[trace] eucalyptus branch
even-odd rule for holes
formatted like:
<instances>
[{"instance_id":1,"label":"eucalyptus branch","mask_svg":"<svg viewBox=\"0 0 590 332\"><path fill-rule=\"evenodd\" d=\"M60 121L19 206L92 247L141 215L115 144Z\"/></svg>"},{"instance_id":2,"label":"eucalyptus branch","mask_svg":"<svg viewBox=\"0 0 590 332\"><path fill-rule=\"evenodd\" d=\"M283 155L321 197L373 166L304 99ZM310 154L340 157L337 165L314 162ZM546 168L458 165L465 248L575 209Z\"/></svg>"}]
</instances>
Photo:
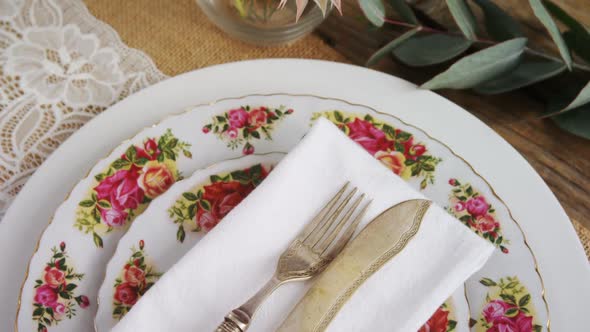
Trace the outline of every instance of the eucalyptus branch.
<instances>
[{"instance_id":1,"label":"eucalyptus branch","mask_svg":"<svg viewBox=\"0 0 590 332\"><path fill-rule=\"evenodd\" d=\"M448 31L438 29L425 26L421 24L414 24L395 20L386 18L384 22L394 26L404 27L410 29L417 29L420 31L431 33L445 34L447 35L460 37L464 38L463 34L458 32ZM528 47L524 47L524 52L531 55L541 58L561 63L565 65L564 61L560 58L542 52ZM487 39L478 38L472 41L475 43L482 44L493 46L499 44L496 41ZM590 72L590 66L575 62L573 62L573 68L584 71Z\"/></svg>"}]
</instances>

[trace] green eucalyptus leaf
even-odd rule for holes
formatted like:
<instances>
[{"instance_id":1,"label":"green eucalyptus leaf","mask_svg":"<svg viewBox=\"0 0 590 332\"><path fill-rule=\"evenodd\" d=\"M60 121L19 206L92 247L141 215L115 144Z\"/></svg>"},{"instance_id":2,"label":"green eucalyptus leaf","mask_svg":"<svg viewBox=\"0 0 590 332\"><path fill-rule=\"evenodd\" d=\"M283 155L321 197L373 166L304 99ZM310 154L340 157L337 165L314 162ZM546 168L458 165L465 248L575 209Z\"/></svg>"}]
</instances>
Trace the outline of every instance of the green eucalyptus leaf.
<instances>
[{"instance_id":1,"label":"green eucalyptus leaf","mask_svg":"<svg viewBox=\"0 0 590 332\"><path fill-rule=\"evenodd\" d=\"M467 38L471 40L476 40L477 23L475 17L472 12L469 6L465 0L446 0L447 5L453 17L460 29Z\"/></svg>"},{"instance_id":2,"label":"green eucalyptus leaf","mask_svg":"<svg viewBox=\"0 0 590 332\"><path fill-rule=\"evenodd\" d=\"M375 52L369 59L366 64L366 66L371 66L377 62L386 55L392 51L398 46L415 35L422 28L417 27L406 32L397 38L387 44Z\"/></svg>"},{"instance_id":3,"label":"green eucalyptus leaf","mask_svg":"<svg viewBox=\"0 0 590 332\"><path fill-rule=\"evenodd\" d=\"M548 11L558 20L568 27L570 29L562 34L562 35L566 43L569 47L572 50L586 61L590 63L590 33L583 24L579 22L561 8L552 2L547 0L543 0L543 2Z\"/></svg>"},{"instance_id":4,"label":"green eucalyptus leaf","mask_svg":"<svg viewBox=\"0 0 590 332\"><path fill-rule=\"evenodd\" d=\"M405 22L416 24L420 24L414 13L413 10L408 4L405 0L389 0L389 1L391 5L394 9Z\"/></svg>"},{"instance_id":5,"label":"green eucalyptus leaf","mask_svg":"<svg viewBox=\"0 0 590 332\"><path fill-rule=\"evenodd\" d=\"M570 29L570 30L584 32L588 33L587 29L580 23L561 8L552 2L547 0L542 1L547 10L556 18Z\"/></svg>"},{"instance_id":6,"label":"green eucalyptus leaf","mask_svg":"<svg viewBox=\"0 0 590 332\"><path fill-rule=\"evenodd\" d=\"M443 34L429 34L412 37L394 49L393 55L406 65L417 67L433 65L445 62L465 52L472 44L472 42L462 37Z\"/></svg>"},{"instance_id":7,"label":"green eucalyptus leaf","mask_svg":"<svg viewBox=\"0 0 590 332\"><path fill-rule=\"evenodd\" d=\"M583 33L579 33L572 31L567 31L563 33L563 37L567 45L579 56L588 63L590 63L590 34Z\"/></svg>"},{"instance_id":8,"label":"green eucalyptus leaf","mask_svg":"<svg viewBox=\"0 0 590 332\"><path fill-rule=\"evenodd\" d=\"M447 70L420 86L426 89L438 89L442 88L461 89L471 88L505 73L509 70L513 69L518 63L527 41L527 38L516 38L501 43L465 57L461 59L454 64Z\"/></svg>"},{"instance_id":9,"label":"green eucalyptus leaf","mask_svg":"<svg viewBox=\"0 0 590 332\"><path fill-rule=\"evenodd\" d=\"M572 60L570 52L556 24L543 4L541 0L529 0L530 5L535 15L541 22L545 27L558 48L560 53L568 68L571 70L572 66Z\"/></svg>"},{"instance_id":10,"label":"green eucalyptus leaf","mask_svg":"<svg viewBox=\"0 0 590 332\"><path fill-rule=\"evenodd\" d=\"M380 27L384 25L385 19L385 8L382 0L359 0L359 4L361 9L365 15L366 18L374 25Z\"/></svg>"},{"instance_id":11,"label":"green eucalyptus leaf","mask_svg":"<svg viewBox=\"0 0 590 332\"><path fill-rule=\"evenodd\" d=\"M585 104L590 103L590 82L588 82L582 89L578 94L574 100L563 109L559 112L562 113L577 108Z\"/></svg>"},{"instance_id":12,"label":"green eucalyptus leaf","mask_svg":"<svg viewBox=\"0 0 590 332\"><path fill-rule=\"evenodd\" d=\"M485 18L485 25L488 33L495 39L501 41L507 40L518 37L522 37L523 33L518 23L500 7L499 7L490 0L473 0L483 11Z\"/></svg>"},{"instance_id":13,"label":"green eucalyptus leaf","mask_svg":"<svg viewBox=\"0 0 590 332\"><path fill-rule=\"evenodd\" d=\"M523 60L515 69L504 75L493 80L484 83L476 87L475 89L478 93L487 94L498 94L518 89L542 81L559 74L567 68L562 62L546 60Z\"/></svg>"},{"instance_id":14,"label":"green eucalyptus leaf","mask_svg":"<svg viewBox=\"0 0 590 332\"><path fill-rule=\"evenodd\" d=\"M590 140L590 104L587 104L580 107L570 111L566 113L557 115L551 118L560 128L573 134Z\"/></svg>"}]
</instances>

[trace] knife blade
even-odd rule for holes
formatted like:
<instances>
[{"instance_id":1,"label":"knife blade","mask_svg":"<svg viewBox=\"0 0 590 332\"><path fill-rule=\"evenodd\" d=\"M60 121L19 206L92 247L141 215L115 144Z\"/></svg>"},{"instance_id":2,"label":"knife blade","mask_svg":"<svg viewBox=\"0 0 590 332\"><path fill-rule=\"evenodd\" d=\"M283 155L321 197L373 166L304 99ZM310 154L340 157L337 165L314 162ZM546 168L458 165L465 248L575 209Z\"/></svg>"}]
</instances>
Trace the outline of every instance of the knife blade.
<instances>
[{"instance_id":1,"label":"knife blade","mask_svg":"<svg viewBox=\"0 0 590 332\"><path fill-rule=\"evenodd\" d=\"M402 202L391 207L373 219L343 250L317 279L313 285L290 313L277 331L282 332L323 332L342 307L354 293L366 280L400 252L415 235L418 231L424 216L431 204L429 200L415 199Z\"/></svg>"}]
</instances>

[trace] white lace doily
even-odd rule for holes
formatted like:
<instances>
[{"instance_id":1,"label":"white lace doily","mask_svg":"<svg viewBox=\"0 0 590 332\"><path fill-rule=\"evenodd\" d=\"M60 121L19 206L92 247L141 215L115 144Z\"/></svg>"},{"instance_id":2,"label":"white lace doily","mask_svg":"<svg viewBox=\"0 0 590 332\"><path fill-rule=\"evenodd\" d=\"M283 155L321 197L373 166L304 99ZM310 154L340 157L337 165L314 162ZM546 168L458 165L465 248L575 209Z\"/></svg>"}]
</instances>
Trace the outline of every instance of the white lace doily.
<instances>
[{"instance_id":1,"label":"white lace doily","mask_svg":"<svg viewBox=\"0 0 590 332\"><path fill-rule=\"evenodd\" d=\"M11 202L34 171L58 145L93 117L110 105L133 93L166 77L156 67L148 56L123 44L118 35L111 27L92 16L81 0L0 0L0 220Z\"/></svg>"}]
</instances>

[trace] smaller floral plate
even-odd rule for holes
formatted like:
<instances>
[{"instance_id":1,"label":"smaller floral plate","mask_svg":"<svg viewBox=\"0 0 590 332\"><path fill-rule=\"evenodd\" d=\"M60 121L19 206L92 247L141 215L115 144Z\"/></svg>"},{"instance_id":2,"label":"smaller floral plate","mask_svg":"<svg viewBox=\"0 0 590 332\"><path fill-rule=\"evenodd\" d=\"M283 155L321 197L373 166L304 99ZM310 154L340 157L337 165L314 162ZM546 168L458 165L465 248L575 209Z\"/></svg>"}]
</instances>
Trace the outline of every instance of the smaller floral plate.
<instances>
[{"instance_id":1,"label":"smaller floral plate","mask_svg":"<svg viewBox=\"0 0 590 332\"><path fill-rule=\"evenodd\" d=\"M174 264L219 222L227 214L261 183L273 167L277 164L284 154L280 153L271 153L264 155L252 155L225 161L196 172L189 178L177 183L167 192L154 201L146 211L139 217L120 241L114 254L107 266L105 278L98 294L98 310L95 320L96 331L109 331L132 307L141 296Z\"/></svg>"},{"instance_id":2,"label":"smaller floral plate","mask_svg":"<svg viewBox=\"0 0 590 332\"><path fill-rule=\"evenodd\" d=\"M158 280L169 269L213 228L263 180L285 154L282 153L270 153L262 155L252 155L225 161L196 172L189 178L177 183L155 200L143 214L139 216L119 243L115 252L107 266L105 277L98 294L98 310L95 319L95 330L101 332L111 330L135 304ZM438 309L420 331L464 331L468 330L469 312L464 287L461 287Z\"/></svg>"}]
</instances>

